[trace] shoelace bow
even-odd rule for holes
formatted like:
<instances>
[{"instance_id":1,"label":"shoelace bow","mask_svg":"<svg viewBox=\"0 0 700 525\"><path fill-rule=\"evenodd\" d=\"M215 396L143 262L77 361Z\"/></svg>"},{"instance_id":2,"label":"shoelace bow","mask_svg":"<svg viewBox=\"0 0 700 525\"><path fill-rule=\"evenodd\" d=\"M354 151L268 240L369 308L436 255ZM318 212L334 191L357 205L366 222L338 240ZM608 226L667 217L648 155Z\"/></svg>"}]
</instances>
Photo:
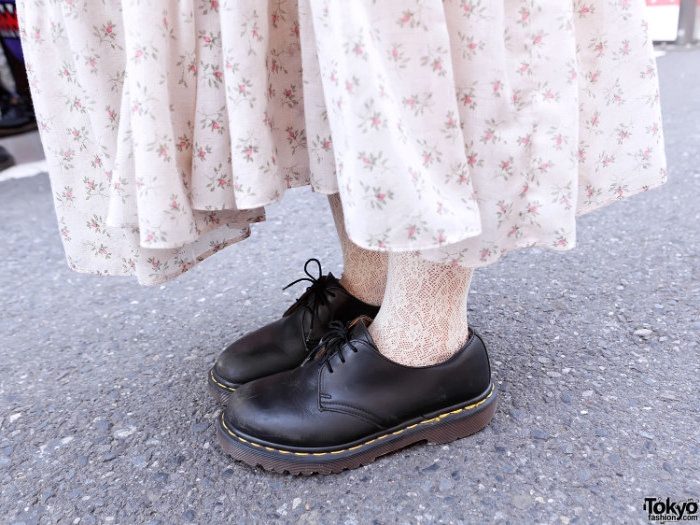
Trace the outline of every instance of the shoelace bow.
<instances>
[{"instance_id":1,"label":"shoelace bow","mask_svg":"<svg viewBox=\"0 0 700 525\"><path fill-rule=\"evenodd\" d=\"M328 306L330 302L328 297L335 297L336 293L326 288L327 280L323 275L321 264L318 259L312 258L307 260L304 266L304 271L307 277L303 277L294 281L283 288L285 290L301 282L307 281L311 283L302 296L297 299L293 307L288 310L288 312L297 305L304 308L311 316L310 324L308 333L305 338L307 346L315 347L319 340L311 340L311 334L313 333L314 323L317 317L318 309L321 306ZM311 274L308 268L310 263L316 263L318 270L318 278Z\"/></svg>"},{"instance_id":2,"label":"shoelace bow","mask_svg":"<svg viewBox=\"0 0 700 525\"><path fill-rule=\"evenodd\" d=\"M343 353L343 347L348 346L355 354L359 351L353 344L350 337L350 328L340 321L332 321L329 326L328 330L316 347L309 355L304 363L305 364L318 358L322 358L330 373L334 373L330 360L334 355L338 355L340 359L341 363L345 363L345 357Z\"/></svg>"}]
</instances>

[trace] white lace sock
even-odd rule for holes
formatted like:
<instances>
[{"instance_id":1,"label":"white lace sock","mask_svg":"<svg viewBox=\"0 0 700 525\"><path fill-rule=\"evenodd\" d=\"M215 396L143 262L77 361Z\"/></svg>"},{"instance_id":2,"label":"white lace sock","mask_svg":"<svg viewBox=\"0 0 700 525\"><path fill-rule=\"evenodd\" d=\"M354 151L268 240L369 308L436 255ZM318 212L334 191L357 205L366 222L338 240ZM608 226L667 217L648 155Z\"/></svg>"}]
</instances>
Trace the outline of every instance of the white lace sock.
<instances>
[{"instance_id":1,"label":"white lace sock","mask_svg":"<svg viewBox=\"0 0 700 525\"><path fill-rule=\"evenodd\" d=\"M468 340L467 297L473 272L472 268L444 266L424 259L413 253L391 253L389 257L388 278L384 297L379 313L368 329L380 352L390 360L409 366L429 366L445 361L457 352Z\"/></svg>"},{"instance_id":2,"label":"white lace sock","mask_svg":"<svg viewBox=\"0 0 700 525\"><path fill-rule=\"evenodd\" d=\"M347 291L357 298L365 302L376 306L380 305L384 295L387 277L388 253L367 250L355 245L349 238L344 227L344 219L340 197L337 193L328 197L340 241L344 267L340 282Z\"/></svg>"}]
</instances>

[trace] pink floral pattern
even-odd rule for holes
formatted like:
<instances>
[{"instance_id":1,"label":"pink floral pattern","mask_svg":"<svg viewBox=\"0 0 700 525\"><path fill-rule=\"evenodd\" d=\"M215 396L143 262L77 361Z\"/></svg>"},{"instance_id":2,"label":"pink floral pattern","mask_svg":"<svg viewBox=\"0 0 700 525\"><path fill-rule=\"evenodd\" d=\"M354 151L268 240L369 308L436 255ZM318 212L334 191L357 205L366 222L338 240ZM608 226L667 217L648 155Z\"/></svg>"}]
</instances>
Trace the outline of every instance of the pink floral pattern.
<instances>
[{"instance_id":1,"label":"pink floral pattern","mask_svg":"<svg viewBox=\"0 0 700 525\"><path fill-rule=\"evenodd\" d=\"M18 4L28 69L50 172L60 229L70 264L75 270L137 276L142 283L157 283L177 275L210 254L248 236L250 224L264 219L264 206L280 199L286 189L307 184L323 194L341 193L349 237L360 246L374 250L419 251L427 259L455 265L478 266L491 263L510 250L531 245L567 250L575 244L575 219L580 214L664 183L666 177L656 68L647 31L644 0L280 0L262 3L248 0L139 1L35 0Z\"/></svg>"}]
</instances>

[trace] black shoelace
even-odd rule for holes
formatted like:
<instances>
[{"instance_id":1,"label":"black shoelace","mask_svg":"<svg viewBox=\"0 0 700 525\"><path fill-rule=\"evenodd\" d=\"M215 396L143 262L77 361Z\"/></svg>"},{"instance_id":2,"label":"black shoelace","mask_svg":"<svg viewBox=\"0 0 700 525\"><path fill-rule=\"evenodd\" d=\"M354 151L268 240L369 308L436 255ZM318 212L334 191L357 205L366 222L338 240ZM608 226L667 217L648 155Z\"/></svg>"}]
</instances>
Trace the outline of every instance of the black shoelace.
<instances>
[{"instance_id":1,"label":"black shoelace","mask_svg":"<svg viewBox=\"0 0 700 525\"><path fill-rule=\"evenodd\" d=\"M353 344L350 337L351 327L347 326L342 321L334 321L330 323L328 330L314 350L311 352L304 363L305 364L318 358L323 359L330 373L334 373L330 360L335 354L339 356L341 363L345 363L346 359L343 353L344 348L347 347L353 352L357 354L358 350Z\"/></svg>"},{"instance_id":2,"label":"black shoelace","mask_svg":"<svg viewBox=\"0 0 700 525\"><path fill-rule=\"evenodd\" d=\"M307 277L303 277L294 281L283 288L285 290L301 282L307 281L311 283L302 296L297 299L294 304L285 314L289 312L296 307L303 307L306 311L304 315L308 312L311 317L310 319L309 330L305 337L306 344L307 348L314 348L320 340L311 338L318 312L319 306L328 306L330 302L328 298L337 296L332 290L327 289L327 279L323 275L321 264L318 259L312 258L307 260L304 266L304 271ZM316 264L318 268L318 278L311 274L308 267L311 262Z\"/></svg>"}]
</instances>

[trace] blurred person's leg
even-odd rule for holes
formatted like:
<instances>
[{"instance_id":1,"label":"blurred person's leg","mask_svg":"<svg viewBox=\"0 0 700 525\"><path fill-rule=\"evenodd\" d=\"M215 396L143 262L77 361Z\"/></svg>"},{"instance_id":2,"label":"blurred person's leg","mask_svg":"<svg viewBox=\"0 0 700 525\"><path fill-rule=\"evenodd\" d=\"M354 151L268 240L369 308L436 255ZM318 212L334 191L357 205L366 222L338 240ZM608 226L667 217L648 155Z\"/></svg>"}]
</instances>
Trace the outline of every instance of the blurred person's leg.
<instances>
[{"instance_id":1,"label":"blurred person's leg","mask_svg":"<svg viewBox=\"0 0 700 525\"><path fill-rule=\"evenodd\" d=\"M14 92L4 91L2 98L0 124L0 136L8 136L22 133L33 130L37 127L33 109L29 84L27 76L19 33L15 2L7 0L0 0L0 43L15 84Z\"/></svg>"}]
</instances>

